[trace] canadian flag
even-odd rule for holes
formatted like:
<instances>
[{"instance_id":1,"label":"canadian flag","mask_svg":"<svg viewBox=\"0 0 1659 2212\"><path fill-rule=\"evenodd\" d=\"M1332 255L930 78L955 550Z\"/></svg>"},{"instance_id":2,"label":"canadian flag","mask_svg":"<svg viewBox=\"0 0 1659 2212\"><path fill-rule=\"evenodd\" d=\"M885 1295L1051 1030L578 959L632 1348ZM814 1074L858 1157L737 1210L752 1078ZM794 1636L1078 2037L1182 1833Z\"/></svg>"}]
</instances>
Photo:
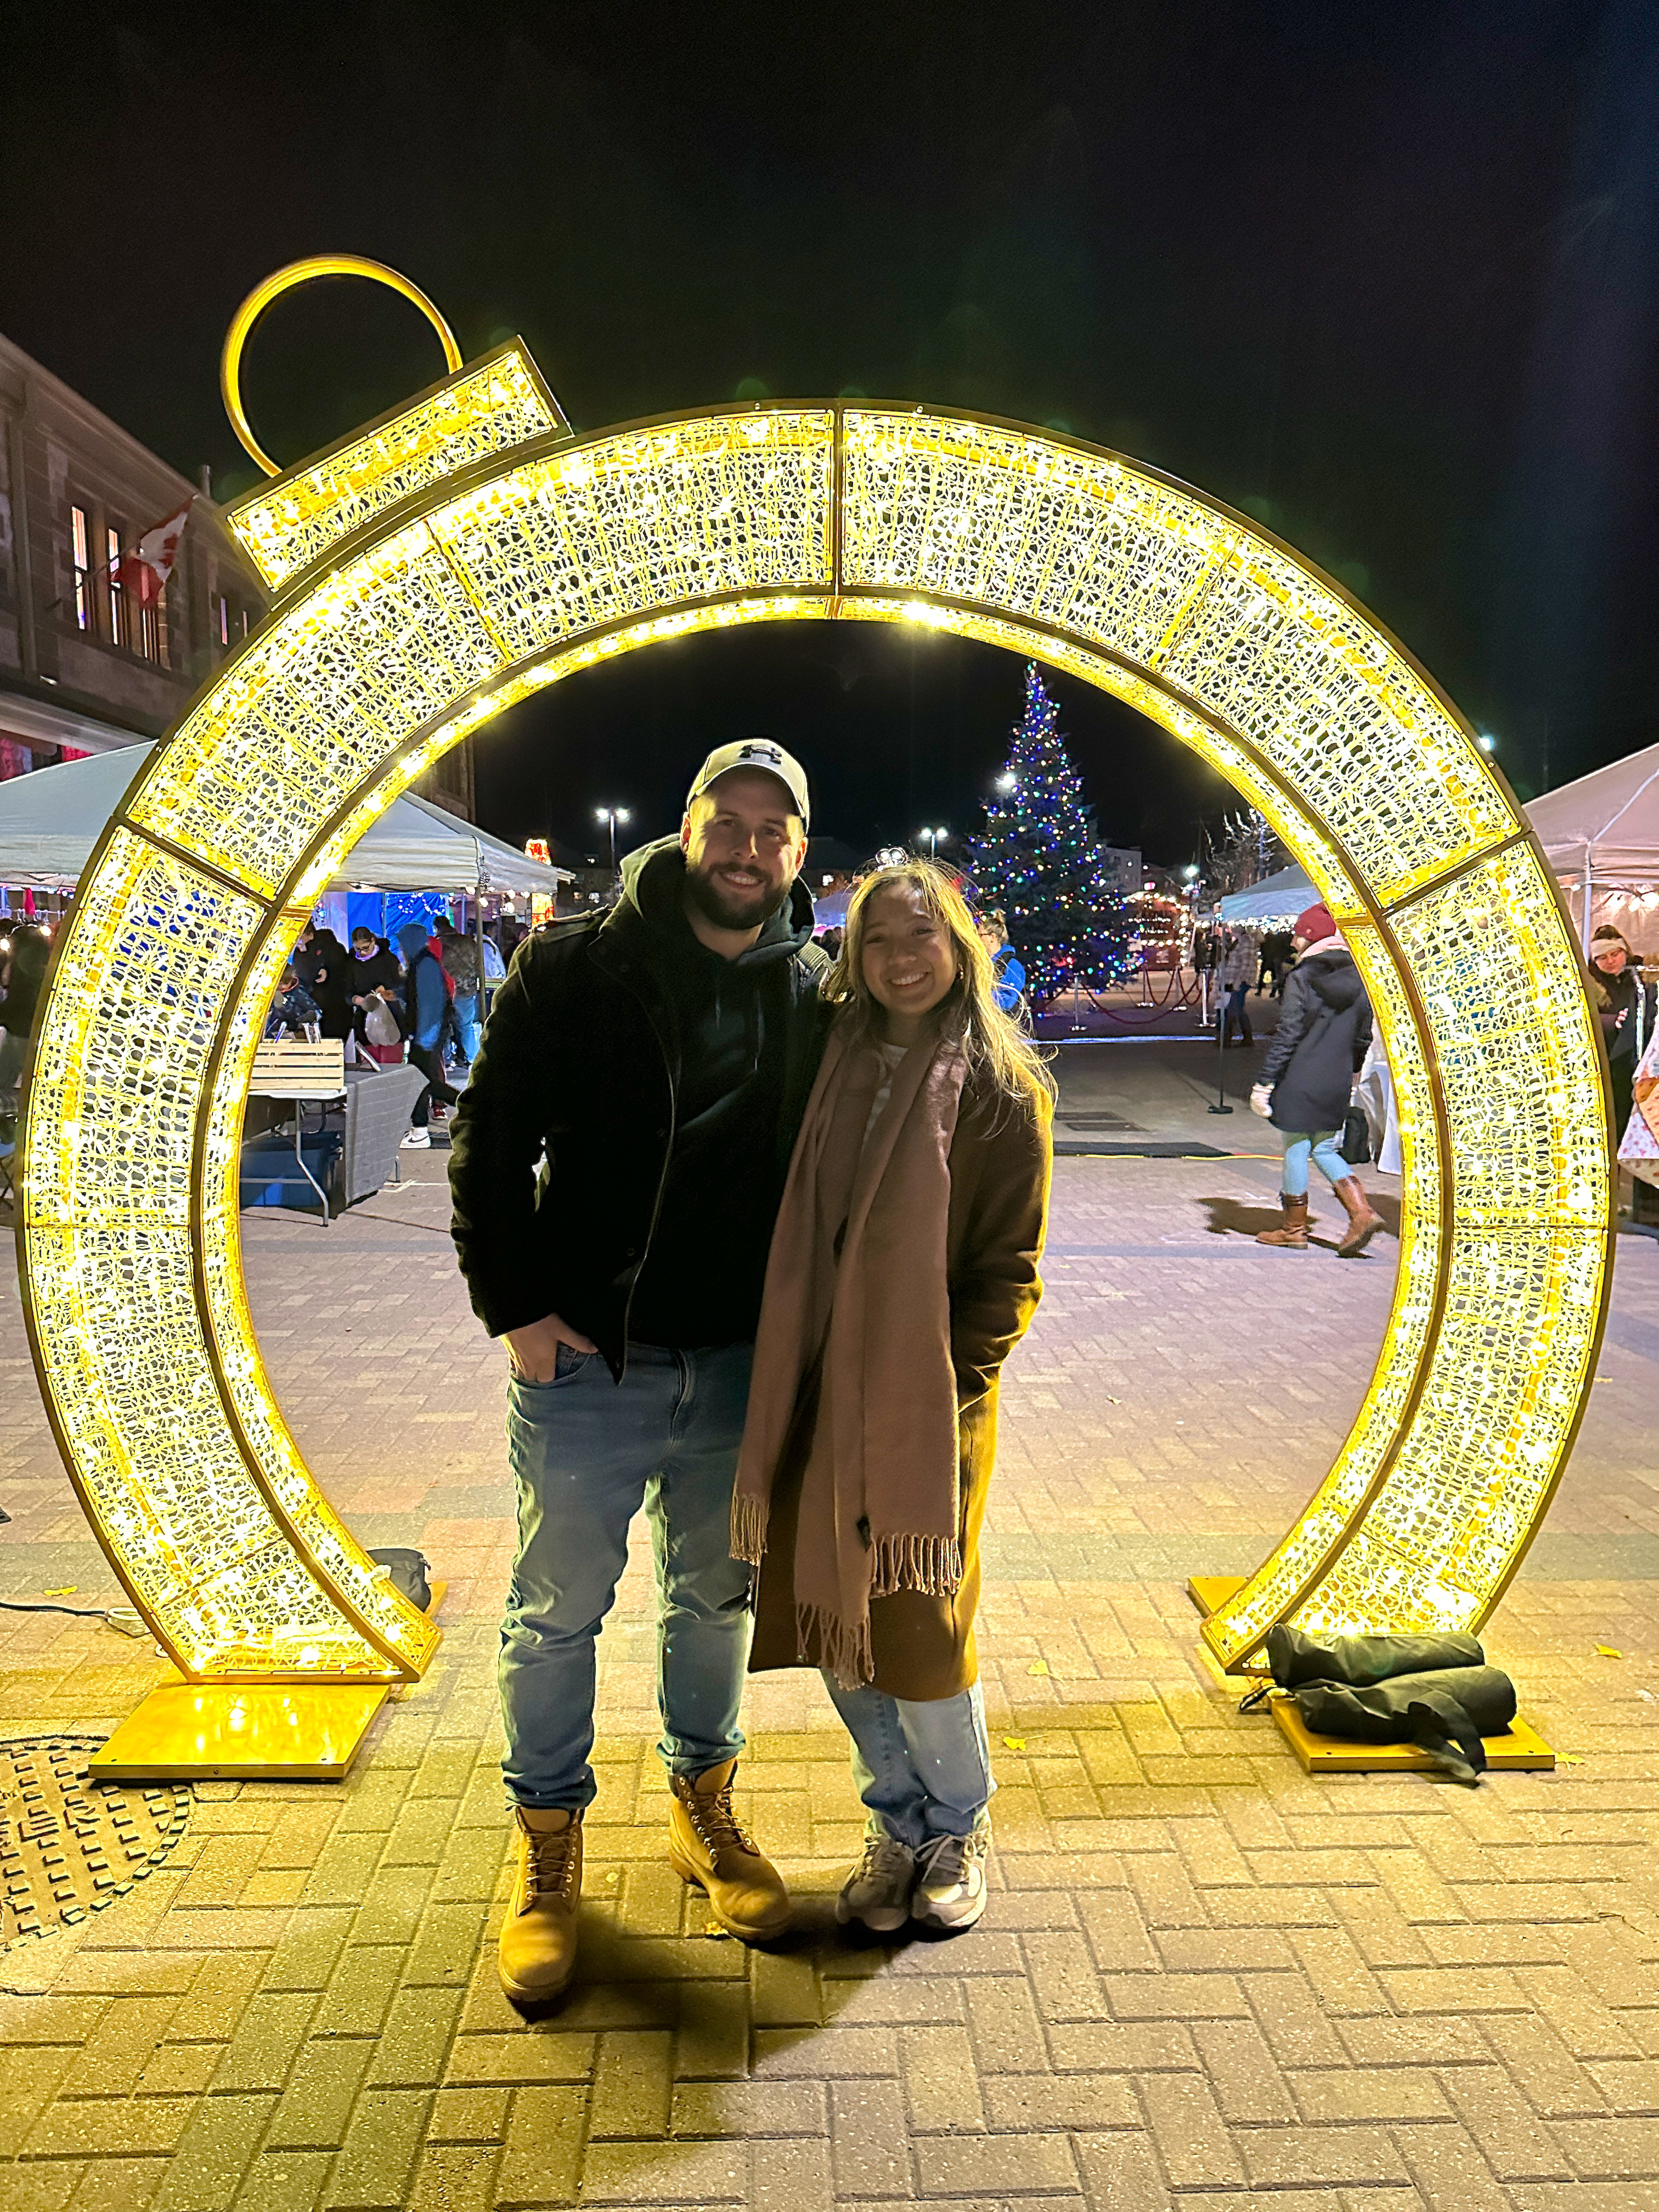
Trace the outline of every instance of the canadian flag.
<instances>
[{"instance_id":1,"label":"canadian flag","mask_svg":"<svg viewBox=\"0 0 1659 2212\"><path fill-rule=\"evenodd\" d=\"M157 602L169 578L193 501L193 495L179 509L146 531L135 545L113 566L112 580L142 607Z\"/></svg>"}]
</instances>

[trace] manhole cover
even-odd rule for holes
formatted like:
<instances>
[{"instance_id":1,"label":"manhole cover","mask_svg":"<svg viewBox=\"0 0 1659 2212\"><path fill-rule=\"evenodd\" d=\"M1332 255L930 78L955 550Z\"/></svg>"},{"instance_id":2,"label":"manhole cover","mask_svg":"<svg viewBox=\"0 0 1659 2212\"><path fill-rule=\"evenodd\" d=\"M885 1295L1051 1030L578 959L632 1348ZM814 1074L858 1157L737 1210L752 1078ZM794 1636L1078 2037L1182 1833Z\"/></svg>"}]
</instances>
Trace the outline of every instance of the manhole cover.
<instances>
[{"instance_id":1,"label":"manhole cover","mask_svg":"<svg viewBox=\"0 0 1659 2212\"><path fill-rule=\"evenodd\" d=\"M5 1891L0 1907L0 1949L82 1922L127 1893L167 1857L185 1829L191 1800L186 1784L120 1785L88 1782L88 1761L103 1740L94 1736L60 1736L0 1741L0 1875Z\"/></svg>"}]
</instances>

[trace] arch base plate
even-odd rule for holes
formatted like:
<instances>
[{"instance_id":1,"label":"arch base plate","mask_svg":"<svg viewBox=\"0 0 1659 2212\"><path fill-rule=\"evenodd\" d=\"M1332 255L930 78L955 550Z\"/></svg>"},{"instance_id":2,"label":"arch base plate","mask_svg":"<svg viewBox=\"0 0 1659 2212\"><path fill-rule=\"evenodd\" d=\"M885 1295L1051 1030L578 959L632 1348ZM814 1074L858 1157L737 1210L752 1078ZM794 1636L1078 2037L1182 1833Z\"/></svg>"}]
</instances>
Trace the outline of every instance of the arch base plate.
<instances>
[{"instance_id":1,"label":"arch base plate","mask_svg":"<svg viewBox=\"0 0 1659 2212\"><path fill-rule=\"evenodd\" d=\"M1304 1771L1313 1775L1367 1772L1434 1772L1435 1761L1412 1743L1374 1745L1314 1733L1305 1727L1293 1697L1276 1694L1268 1702L1276 1723ZM1555 1753L1528 1723L1517 1718L1507 1733L1483 1738L1489 1771L1554 1771Z\"/></svg>"},{"instance_id":2,"label":"arch base plate","mask_svg":"<svg viewBox=\"0 0 1659 2212\"><path fill-rule=\"evenodd\" d=\"M154 1689L88 1763L96 1781L133 1782L218 1779L343 1780L361 1750L367 1731L389 1694L389 1685L231 1686L178 1682Z\"/></svg>"}]
</instances>

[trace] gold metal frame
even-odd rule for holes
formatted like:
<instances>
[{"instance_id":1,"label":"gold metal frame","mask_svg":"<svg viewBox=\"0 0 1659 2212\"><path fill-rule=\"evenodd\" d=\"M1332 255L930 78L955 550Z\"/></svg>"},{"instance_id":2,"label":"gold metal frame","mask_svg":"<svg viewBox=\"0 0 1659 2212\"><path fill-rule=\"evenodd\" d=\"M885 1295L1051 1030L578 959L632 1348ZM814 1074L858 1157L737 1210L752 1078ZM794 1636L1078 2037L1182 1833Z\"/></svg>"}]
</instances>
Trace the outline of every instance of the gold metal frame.
<instances>
[{"instance_id":1,"label":"gold metal frame","mask_svg":"<svg viewBox=\"0 0 1659 2212\"><path fill-rule=\"evenodd\" d=\"M240 375L241 357L256 320L276 298L301 284L332 276L356 276L385 284L420 309L440 338L447 368L452 373L462 368L462 352L447 321L425 292L400 273L377 261L350 254L309 256L279 269L262 281L240 303L227 331L221 362L221 394L232 428L246 451L268 477L281 475L281 466L266 454L256 440L241 401Z\"/></svg>"},{"instance_id":2,"label":"gold metal frame","mask_svg":"<svg viewBox=\"0 0 1659 2212\"><path fill-rule=\"evenodd\" d=\"M423 1671L437 1632L376 1574L315 1489L264 1377L242 1286L234 1177L249 1062L270 989L310 903L369 822L446 749L518 698L617 653L700 629L786 618L907 621L1030 653L1127 701L1203 755L1267 812L1331 904L1367 980L1396 1076L1406 1164L1401 1264L1389 1328L1359 1417L1308 1510L1202 1634L1223 1665L1246 1664L1278 1620L1318 1630L1478 1626L1500 1598L1549 1502L1574 1438L1606 1312L1613 1221L1603 1064L1565 912L1534 838L1455 708L1353 599L1266 531L1155 471L1075 440L965 412L837 401L706 409L574 438L525 351L510 346L254 494L229 517L282 596L140 773L90 863L44 991L21 1158L20 1261L32 1343L55 1431L91 1522L129 1593L187 1679L217 1682L386 1681Z\"/></svg>"}]
</instances>

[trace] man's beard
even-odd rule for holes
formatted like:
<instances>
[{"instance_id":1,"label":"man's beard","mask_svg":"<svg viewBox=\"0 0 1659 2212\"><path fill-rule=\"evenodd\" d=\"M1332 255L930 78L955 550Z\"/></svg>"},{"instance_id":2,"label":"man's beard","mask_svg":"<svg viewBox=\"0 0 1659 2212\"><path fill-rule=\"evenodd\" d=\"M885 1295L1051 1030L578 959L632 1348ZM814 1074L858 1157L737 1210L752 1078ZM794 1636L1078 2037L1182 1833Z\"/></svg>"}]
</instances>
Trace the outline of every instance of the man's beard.
<instances>
[{"instance_id":1,"label":"man's beard","mask_svg":"<svg viewBox=\"0 0 1659 2212\"><path fill-rule=\"evenodd\" d=\"M781 904L787 889L765 883L747 892L726 884L713 870L694 868L688 864L684 878L687 895L704 918L719 928L741 931L760 926Z\"/></svg>"}]
</instances>

